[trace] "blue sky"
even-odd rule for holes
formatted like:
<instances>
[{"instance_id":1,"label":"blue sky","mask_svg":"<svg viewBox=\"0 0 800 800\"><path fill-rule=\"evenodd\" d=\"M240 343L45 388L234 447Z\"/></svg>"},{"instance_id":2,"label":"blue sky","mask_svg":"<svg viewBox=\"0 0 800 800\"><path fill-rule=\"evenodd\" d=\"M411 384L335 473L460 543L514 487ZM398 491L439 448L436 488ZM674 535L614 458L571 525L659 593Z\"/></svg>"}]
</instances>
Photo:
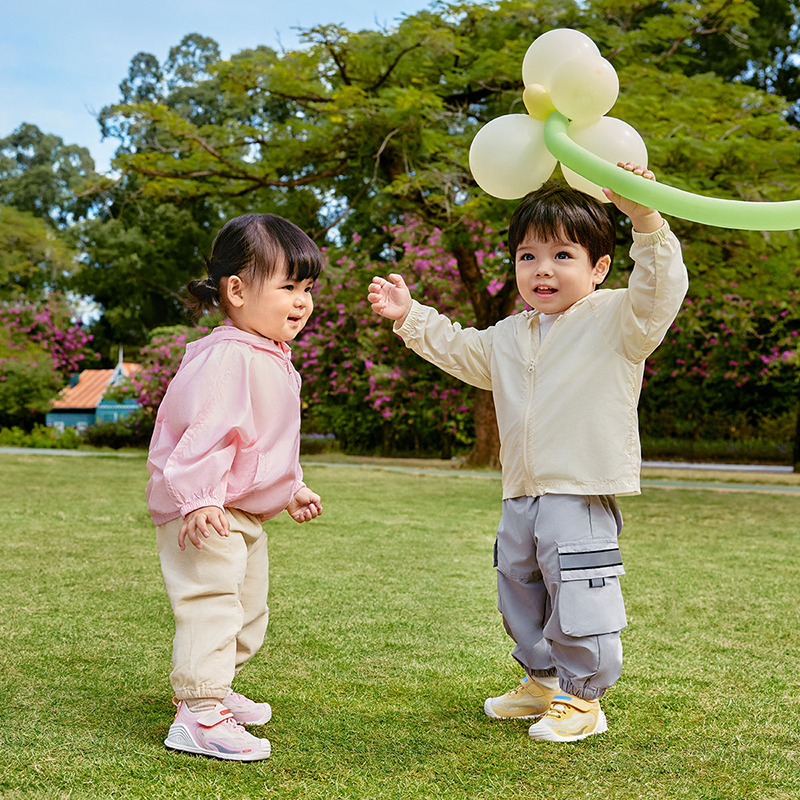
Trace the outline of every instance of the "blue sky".
<instances>
[{"instance_id":1,"label":"blue sky","mask_svg":"<svg viewBox=\"0 0 800 800\"><path fill-rule=\"evenodd\" d=\"M113 141L102 142L94 114L119 98L118 85L126 75L131 58L140 51L150 52L163 62L170 48L178 43L185 34L195 32L214 38L220 45L224 58L244 48L259 45L294 47L298 42L296 28L338 22L353 30L390 25L404 15L428 7L430 0L347 0L338 4L323 0L139 0L135 4L107 0L20 0L5 4L0 19L0 138L8 135L23 122L29 122L71 144L76 143L89 148L101 172L107 170L115 145Z\"/></svg>"}]
</instances>

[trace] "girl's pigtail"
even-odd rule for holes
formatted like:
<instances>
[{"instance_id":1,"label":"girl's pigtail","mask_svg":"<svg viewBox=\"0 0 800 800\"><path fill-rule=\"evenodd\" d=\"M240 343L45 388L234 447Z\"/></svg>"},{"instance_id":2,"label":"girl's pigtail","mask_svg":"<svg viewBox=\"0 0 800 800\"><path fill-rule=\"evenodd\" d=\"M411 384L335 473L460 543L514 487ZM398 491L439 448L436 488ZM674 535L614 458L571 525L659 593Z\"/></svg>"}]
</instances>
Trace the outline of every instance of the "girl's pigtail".
<instances>
[{"instance_id":1,"label":"girl's pigtail","mask_svg":"<svg viewBox=\"0 0 800 800\"><path fill-rule=\"evenodd\" d=\"M190 295L186 302L186 305L190 312L195 318L199 318L204 312L210 312L216 310L219 305L219 290L215 282L210 278L204 279L196 279L189 282L187 289Z\"/></svg>"}]
</instances>

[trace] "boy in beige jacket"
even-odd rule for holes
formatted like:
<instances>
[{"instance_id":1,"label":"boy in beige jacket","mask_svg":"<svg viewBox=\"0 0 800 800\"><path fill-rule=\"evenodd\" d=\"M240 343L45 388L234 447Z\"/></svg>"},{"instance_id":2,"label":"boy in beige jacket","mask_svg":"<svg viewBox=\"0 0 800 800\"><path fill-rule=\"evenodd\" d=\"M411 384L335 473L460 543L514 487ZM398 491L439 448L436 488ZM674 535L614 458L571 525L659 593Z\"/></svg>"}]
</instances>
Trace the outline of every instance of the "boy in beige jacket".
<instances>
[{"instance_id":1,"label":"boy in beige jacket","mask_svg":"<svg viewBox=\"0 0 800 800\"><path fill-rule=\"evenodd\" d=\"M514 315L485 330L466 329L413 300L400 274L372 280L367 297L375 312L395 321L394 329L415 352L464 382L493 392L500 435L503 476L503 510L495 546L499 607L506 629L515 642L513 654L526 673L520 685L500 697L488 698L483 707L491 718L534 719L528 733L536 740L574 741L608 729L599 699L622 673L621 631L627 624L618 576L624 573L617 539L623 523L614 496L639 493L640 454L637 407L646 358L660 343L677 314L689 284L678 241L659 213L605 190L606 196L633 221L633 269L627 289L599 290L613 259L616 231L610 208L577 190L548 185L527 196L512 215L507 242L521 296L533 310ZM651 171L630 163L619 166L653 180Z\"/></svg>"}]
</instances>

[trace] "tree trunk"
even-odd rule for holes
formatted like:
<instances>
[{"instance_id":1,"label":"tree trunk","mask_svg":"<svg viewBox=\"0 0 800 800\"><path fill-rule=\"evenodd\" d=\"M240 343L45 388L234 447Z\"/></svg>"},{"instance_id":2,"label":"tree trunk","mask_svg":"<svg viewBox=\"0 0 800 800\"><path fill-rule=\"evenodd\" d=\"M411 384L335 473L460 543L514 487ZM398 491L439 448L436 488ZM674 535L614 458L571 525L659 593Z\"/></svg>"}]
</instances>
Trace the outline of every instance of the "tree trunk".
<instances>
[{"instance_id":1,"label":"tree trunk","mask_svg":"<svg viewBox=\"0 0 800 800\"><path fill-rule=\"evenodd\" d=\"M500 469L500 461L499 457L500 443L493 398L491 392L477 389L473 405L473 410L476 439L474 447L466 459L466 466L486 466L496 469Z\"/></svg>"},{"instance_id":2,"label":"tree trunk","mask_svg":"<svg viewBox=\"0 0 800 800\"><path fill-rule=\"evenodd\" d=\"M798 405L794 444L793 442L792 457L793 471L796 473L800 473L800 405Z\"/></svg>"}]
</instances>

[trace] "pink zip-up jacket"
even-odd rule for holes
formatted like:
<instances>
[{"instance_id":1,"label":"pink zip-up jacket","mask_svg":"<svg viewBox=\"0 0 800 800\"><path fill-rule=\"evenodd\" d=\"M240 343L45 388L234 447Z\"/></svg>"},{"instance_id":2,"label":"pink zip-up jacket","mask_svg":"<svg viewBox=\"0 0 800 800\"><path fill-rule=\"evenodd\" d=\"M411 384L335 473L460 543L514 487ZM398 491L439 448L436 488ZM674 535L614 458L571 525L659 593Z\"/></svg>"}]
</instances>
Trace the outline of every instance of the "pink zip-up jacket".
<instances>
[{"instance_id":1,"label":"pink zip-up jacket","mask_svg":"<svg viewBox=\"0 0 800 800\"><path fill-rule=\"evenodd\" d=\"M179 369L168 388L158 412L147 464L150 477L146 492L149 510L155 525L163 524L204 506L233 507L265 520L280 514L304 484L299 459L300 427L300 377L290 361L290 349L287 345L231 327L218 327L202 339L189 344Z\"/></svg>"}]
</instances>

